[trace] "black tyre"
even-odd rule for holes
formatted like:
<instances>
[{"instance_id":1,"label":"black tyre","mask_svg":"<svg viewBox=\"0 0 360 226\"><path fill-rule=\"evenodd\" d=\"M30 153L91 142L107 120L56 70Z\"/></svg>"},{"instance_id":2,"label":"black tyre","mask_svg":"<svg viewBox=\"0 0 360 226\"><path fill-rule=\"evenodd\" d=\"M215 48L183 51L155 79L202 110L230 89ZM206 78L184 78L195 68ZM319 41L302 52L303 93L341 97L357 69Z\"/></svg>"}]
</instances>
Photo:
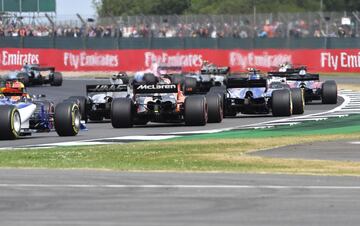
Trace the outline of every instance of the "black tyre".
<instances>
[{"instance_id":1,"label":"black tyre","mask_svg":"<svg viewBox=\"0 0 360 226\"><path fill-rule=\"evenodd\" d=\"M129 78L128 76L122 76L120 79L122 80L123 84L129 84L130 79Z\"/></svg>"},{"instance_id":2,"label":"black tyre","mask_svg":"<svg viewBox=\"0 0 360 226\"><path fill-rule=\"evenodd\" d=\"M61 86L63 81L63 78L61 73L59 72L54 72L52 80L50 83L51 86Z\"/></svg>"},{"instance_id":3,"label":"black tyre","mask_svg":"<svg viewBox=\"0 0 360 226\"><path fill-rule=\"evenodd\" d=\"M183 84L183 91L185 95L187 95L195 93L197 85L197 82L195 78L191 78L187 77L189 78L185 78Z\"/></svg>"},{"instance_id":4,"label":"black tyre","mask_svg":"<svg viewBox=\"0 0 360 226\"><path fill-rule=\"evenodd\" d=\"M22 82L24 85L26 87L32 84L30 84L30 79L28 74L26 73L20 73L17 75L17 79L18 77L21 83Z\"/></svg>"},{"instance_id":5,"label":"black tyre","mask_svg":"<svg viewBox=\"0 0 360 226\"><path fill-rule=\"evenodd\" d=\"M0 106L0 131L1 129L0 136L0 140L12 140L16 139L20 136L21 124L21 119L20 114L16 107L7 105L4 105Z\"/></svg>"},{"instance_id":6,"label":"black tyre","mask_svg":"<svg viewBox=\"0 0 360 226\"><path fill-rule=\"evenodd\" d=\"M292 114L292 105L291 94L289 90L285 89L281 90L275 90L272 94L272 103L271 101L272 112L273 116L291 116Z\"/></svg>"},{"instance_id":7,"label":"black tyre","mask_svg":"<svg viewBox=\"0 0 360 226\"><path fill-rule=\"evenodd\" d=\"M325 104L337 104L337 85L335 81L331 80L329 81L325 81L322 85L322 103Z\"/></svg>"},{"instance_id":8,"label":"black tyre","mask_svg":"<svg viewBox=\"0 0 360 226\"><path fill-rule=\"evenodd\" d=\"M179 74L173 74L175 75L171 75L170 78L170 79L173 84L181 84L182 86L184 79L183 75Z\"/></svg>"},{"instance_id":9,"label":"black tyre","mask_svg":"<svg viewBox=\"0 0 360 226\"><path fill-rule=\"evenodd\" d=\"M293 107L293 114L302 114L304 113L305 105L305 101L303 89L299 88L293 88L289 91L291 91L291 95Z\"/></svg>"},{"instance_id":10,"label":"black tyre","mask_svg":"<svg viewBox=\"0 0 360 226\"><path fill-rule=\"evenodd\" d=\"M79 106L80 111L81 115L81 119L85 121L86 122L88 122L87 105L88 107L87 98L83 96L72 96L68 98L68 100L73 101Z\"/></svg>"},{"instance_id":11,"label":"black tyre","mask_svg":"<svg viewBox=\"0 0 360 226\"><path fill-rule=\"evenodd\" d=\"M154 85L159 82L158 81L157 77L154 74L150 73L146 73L145 75L144 73L143 80L147 85Z\"/></svg>"},{"instance_id":12,"label":"black tyre","mask_svg":"<svg viewBox=\"0 0 360 226\"><path fill-rule=\"evenodd\" d=\"M133 127L134 122L133 118L134 110L134 104L132 100L127 98L116 98L118 99L114 99L111 106L111 110L110 114L112 126L115 128L128 128Z\"/></svg>"},{"instance_id":13,"label":"black tyre","mask_svg":"<svg viewBox=\"0 0 360 226\"><path fill-rule=\"evenodd\" d=\"M222 97L220 94L214 93L206 95L206 99L208 108L208 123L219 123L222 121L223 117L223 110Z\"/></svg>"},{"instance_id":14,"label":"black tyre","mask_svg":"<svg viewBox=\"0 0 360 226\"><path fill-rule=\"evenodd\" d=\"M63 102L58 104L55 108L55 114L54 119L55 125L55 129L59 136L76 136L80 130L81 116L80 110L78 105L72 102Z\"/></svg>"},{"instance_id":15,"label":"black tyre","mask_svg":"<svg viewBox=\"0 0 360 226\"><path fill-rule=\"evenodd\" d=\"M221 97L222 105L222 106L224 110L224 106L227 90L226 92L226 87L224 86L213 86L215 87L211 87L208 93L210 94L211 92L211 94L214 93L219 94L222 98Z\"/></svg>"},{"instance_id":16,"label":"black tyre","mask_svg":"<svg viewBox=\"0 0 360 226\"><path fill-rule=\"evenodd\" d=\"M207 111L208 113L206 99L204 96L198 95L194 95L196 96L190 96L185 99L184 114L185 124L189 126L202 126L206 125L208 118Z\"/></svg>"}]
</instances>

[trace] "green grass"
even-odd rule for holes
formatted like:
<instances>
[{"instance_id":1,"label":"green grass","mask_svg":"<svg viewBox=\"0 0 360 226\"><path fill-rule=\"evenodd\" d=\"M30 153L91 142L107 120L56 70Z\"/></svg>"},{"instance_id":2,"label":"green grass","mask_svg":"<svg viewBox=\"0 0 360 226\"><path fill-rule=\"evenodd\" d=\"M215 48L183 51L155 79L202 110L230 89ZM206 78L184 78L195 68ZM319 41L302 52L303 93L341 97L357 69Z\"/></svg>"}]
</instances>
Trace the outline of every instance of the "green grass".
<instances>
[{"instance_id":1,"label":"green grass","mask_svg":"<svg viewBox=\"0 0 360 226\"><path fill-rule=\"evenodd\" d=\"M246 130L225 132L205 135L198 135L165 141L134 143L126 144L95 146L87 146L45 149L13 150L0 151L0 167L41 168L102 169L128 171L171 171L228 172L275 173L313 174L322 175L355 175L360 176L360 162L350 162L271 158L254 156L247 154L258 150L263 150L290 145L321 141L346 140L360 140L359 116L351 116L346 118L336 119L329 119L324 121L303 123L299 125L257 130Z\"/></svg>"},{"instance_id":2,"label":"green grass","mask_svg":"<svg viewBox=\"0 0 360 226\"><path fill-rule=\"evenodd\" d=\"M119 145L112 145L85 147L74 147L32 150L0 151L0 167L43 168L57 168L102 169L128 171L186 171L219 172L242 172L265 173L289 173L312 174L345 175L360 175L360 163L354 163L330 161L308 160L295 160L266 158L247 155L249 152L293 144L338 139L360 139L360 132L341 136L337 135L305 136L295 137L270 138L232 139L212 139L181 141L154 142Z\"/></svg>"}]
</instances>

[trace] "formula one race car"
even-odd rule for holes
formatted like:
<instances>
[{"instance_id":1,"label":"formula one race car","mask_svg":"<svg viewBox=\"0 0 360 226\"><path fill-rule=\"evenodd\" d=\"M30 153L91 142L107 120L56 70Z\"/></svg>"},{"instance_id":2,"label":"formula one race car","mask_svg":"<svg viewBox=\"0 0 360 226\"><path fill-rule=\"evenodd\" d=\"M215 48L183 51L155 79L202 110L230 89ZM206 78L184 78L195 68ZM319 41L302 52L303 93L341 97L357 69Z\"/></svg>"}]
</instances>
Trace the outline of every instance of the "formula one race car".
<instances>
[{"instance_id":1,"label":"formula one race car","mask_svg":"<svg viewBox=\"0 0 360 226\"><path fill-rule=\"evenodd\" d=\"M227 75L229 75L230 71L230 67L218 67L214 65L210 64L203 67L201 69L199 74L195 73L191 74L186 74L185 77L182 82L183 82L183 88L186 95L193 94L204 94L208 92L209 92L210 88L215 86L219 86L223 85L224 80Z\"/></svg>"},{"instance_id":2,"label":"formula one race car","mask_svg":"<svg viewBox=\"0 0 360 226\"><path fill-rule=\"evenodd\" d=\"M283 86L277 86L276 83L270 83L267 77L260 75L258 70L253 69L249 69L249 73L246 75L241 74L228 76L224 81L225 86L213 87L210 89L209 93L218 93L224 96L224 116L234 116L239 113L248 114L267 114L272 112L273 116L290 116L293 114L302 114L304 111L304 97L301 88L291 89L286 88Z\"/></svg>"},{"instance_id":3,"label":"formula one race car","mask_svg":"<svg viewBox=\"0 0 360 226\"><path fill-rule=\"evenodd\" d=\"M180 123L185 122L185 125L194 126L202 126L209 122L222 122L222 113L221 100L219 95L210 95L205 97L204 95L197 95L186 97L182 93L180 84L168 83L164 83L165 80L156 77L152 74L145 74L142 81L134 81L132 98L118 98L113 100L111 108L111 120L113 128L122 128L131 127L134 125L144 125L150 122L173 123Z\"/></svg>"},{"instance_id":4,"label":"formula one race car","mask_svg":"<svg viewBox=\"0 0 360 226\"><path fill-rule=\"evenodd\" d=\"M294 67L287 65L279 67L279 71L268 72L268 76L273 77L278 77L286 79L286 84L291 88L301 88L304 90L305 100L306 102L310 102L314 100L321 100L323 104L337 104L337 85L335 81L331 80L326 81L322 83L319 78L319 74L312 74L307 72L307 68L303 66L299 67Z\"/></svg>"},{"instance_id":5,"label":"formula one race car","mask_svg":"<svg viewBox=\"0 0 360 226\"><path fill-rule=\"evenodd\" d=\"M21 70L22 71L15 71L8 74L4 76L4 79L8 81L21 81L26 87L34 85L38 85L49 84L52 86L61 86L63 81L62 75L60 72L56 72L54 67L41 67L40 65L36 64L25 64ZM49 71L49 73L45 75L42 73L46 71Z\"/></svg>"},{"instance_id":6,"label":"formula one race car","mask_svg":"<svg viewBox=\"0 0 360 226\"><path fill-rule=\"evenodd\" d=\"M81 113L82 118L86 123L89 119L92 121L101 121L105 118L106 119L110 119L110 114L111 104L114 98L129 98L131 93L130 91L131 87L129 85L129 78L126 74L121 72L112 76L109 83L104 84L88 85L86 87L86 97L82 96L73 96L69 97L66 101L74 101L79 105Z\"/></svg>"},{"instance_id":7,"label":"formula one race car","mask_svg":"<svg viewBox=\"0 0 360 226\"><path fill-rule=\"evenodd\" d=\"M42 99L44 97L35 97L31 98L26 92L23 83L14 81L16 82L7 82L0 87L0 140L9 140L16 139L22 136L30 135L35 132L49 132L55 130L59 136L74 136L78 134L81 126L81 117L78 105L74 103L66 102L60 103L55 107L52 102Z\"/></svg>"}]
</instances>

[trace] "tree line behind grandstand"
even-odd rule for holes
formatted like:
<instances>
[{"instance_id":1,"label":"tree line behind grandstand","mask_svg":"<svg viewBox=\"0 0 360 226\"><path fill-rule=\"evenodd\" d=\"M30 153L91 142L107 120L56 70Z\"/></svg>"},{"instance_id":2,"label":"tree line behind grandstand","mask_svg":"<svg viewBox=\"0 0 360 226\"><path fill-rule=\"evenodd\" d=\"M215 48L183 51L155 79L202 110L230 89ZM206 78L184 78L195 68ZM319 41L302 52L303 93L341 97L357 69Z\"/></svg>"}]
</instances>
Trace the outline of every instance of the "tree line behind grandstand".
<instances>
[{"instance_id":1,"label":"tree line behind grandstand","mask_svg":"<svg viewBox=\"0 0 360 226\"><path fill-rule=\"evenodd\" d=\"M150 1L128 0L99 0L94 2L98 13L98 18L84 18L84 20L71 20L54 18L54 24L41 22L35 17L28 18L16 17L5 17L0 14L0 36L15 37L23 37L27 36L36 37L106 37L121 37L125 38L152 37L158 38L189 37L221 38L225 37L242 38L281 38L288 37L292 38L313 37L360 37L360 13L356 11L346 12L338 12L339 10L351 8L351 10L359 9L360 2L352 0L322 0L323 4L321 13L319 1L305 0L300 1L290 0L276 0L272 1L258 0L249 1L245 0L190 0L156 0ZM331 12L327 10L337 10ZM305 12L309 10L313 12Z\"/></svg>"},{"instance_id":2,"label":"tree line behind grandstand","mask_svg":"<svg viewBox=\"0 0 360 226\"><path fill-rule=\"evenodd\" d=\"M255 7L257 12L267 13L282 12L297 12L320 11L355 11L360 10L360 2L357 0L271 0L273 1L267 0L153 0L149 1L139 0L93 0L99 16L105 17L110 16L135 15L170 15L174 14L178 15L187 14L247 14L252 13Z\"/></svg>"}]
</instances>

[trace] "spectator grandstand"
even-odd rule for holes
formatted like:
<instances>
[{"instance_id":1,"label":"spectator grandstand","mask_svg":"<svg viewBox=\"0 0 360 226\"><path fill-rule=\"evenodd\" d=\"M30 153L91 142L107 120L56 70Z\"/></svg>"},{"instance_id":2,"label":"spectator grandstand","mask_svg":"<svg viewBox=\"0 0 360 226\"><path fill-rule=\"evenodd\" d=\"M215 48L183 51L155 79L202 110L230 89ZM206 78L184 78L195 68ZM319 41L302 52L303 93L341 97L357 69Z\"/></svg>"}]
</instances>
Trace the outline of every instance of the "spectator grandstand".
<instances>
[{"instance_id":1,"label":"spectator grandstand","mask_svg":"<svg viewBox=\"0 0 360 226\"><path fill-rule=\"evenodd\" d=\"M52 36L65 37L159 37L167 38L174 37L195 37L218 38L226 37L241 38L257 38L292 37L296 38L307 37L359 37L360 33L359 29L360 15L356 12L344 13L334 12L321 13L317 12L310 12L308 13L287 13L267 14L245 15L213 15L209 16L203 15L161 16L128 16L109 18L99 18L95 20L91 19L68 20L63 17L57 17L53 18L53 24L46 20L40 20L34 17L30 18L24 18L17 15L5 15L0 16L0 36L23 36L46 37Z\"/></svg>"}]
</instances>

